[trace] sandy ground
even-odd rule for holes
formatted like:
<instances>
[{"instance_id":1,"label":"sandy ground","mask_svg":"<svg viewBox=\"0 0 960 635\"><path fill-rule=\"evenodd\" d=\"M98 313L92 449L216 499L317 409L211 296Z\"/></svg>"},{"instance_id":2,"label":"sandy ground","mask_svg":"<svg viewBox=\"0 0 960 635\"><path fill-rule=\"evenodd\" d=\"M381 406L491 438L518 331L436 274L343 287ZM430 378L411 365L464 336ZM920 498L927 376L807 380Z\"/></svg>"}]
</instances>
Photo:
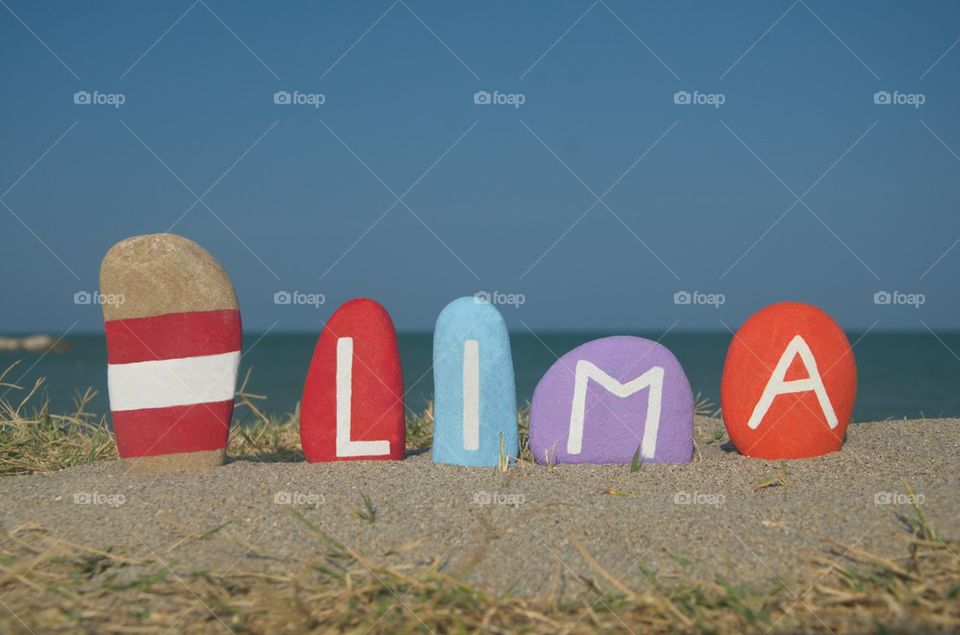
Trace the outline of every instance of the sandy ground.
<instances>
[{"instance_id":1,"label":"sandy ground","mask_svg":"<svg viewBox=\"0 0 960 635\"><path fill-rule=\"evenodd\" d=\"M742 457L724 442L700 443L700 456L689 466L646 465L633 474L627 466L516 466L504 474L491 469L463 468L434 464L425 452L401 462L261 463L239 460L207 472L148 476L125 474L115 462L73 468L52 474L0 479L0 526L6 530L34 523L71 542L159 560L188 570L277 572L300 569L330 547L297 515L372 562L419 566L438 560L444 570L494 590L539 594L582 591L582 577L609 587L596 565L629 585L640 585L645 566L667 581L679 576L714 580L717 576L754 585L780 580L787 585L799 583L801 570L809 575L811 554L825 552L824 539L831 539L885 556L904 556L906 527L897 514L913 515L906 488L911 486L931 524L948 538L960 534L960 420L942 419L855 424L842 452L803 461L772 462ZM717 420L698 419L702 439L723 428ZM374 523L359 517L365 493L377 510ZM785 485L754 490L762 480L785 473Z\"/></svg>"}]
</instances>

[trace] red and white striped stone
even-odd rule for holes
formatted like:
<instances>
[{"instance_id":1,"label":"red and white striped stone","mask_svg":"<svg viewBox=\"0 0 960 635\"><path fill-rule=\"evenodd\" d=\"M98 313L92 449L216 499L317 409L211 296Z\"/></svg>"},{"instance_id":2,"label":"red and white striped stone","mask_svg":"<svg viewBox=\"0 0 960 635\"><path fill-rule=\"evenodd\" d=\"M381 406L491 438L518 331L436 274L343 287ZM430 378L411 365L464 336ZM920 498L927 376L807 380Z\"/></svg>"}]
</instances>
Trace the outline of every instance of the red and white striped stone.
<instances>
[{"instance_id":1,"label":"red and white striped stone","mask_svg":"<svg viewBox=\"0 0 960 635\"><path fill-rule=\"evenodd\" d=\"M108 385L113 424L120 456L130 467L151 471L212 467L223 463L228 438L241 345L241 319L231 283L213 257L193 242L174 235L161 234L130 238L114 246L107 255L101 270L101 293L118 300L117 304L104 306L108 359Z\"/></svg>"}]
</instances>

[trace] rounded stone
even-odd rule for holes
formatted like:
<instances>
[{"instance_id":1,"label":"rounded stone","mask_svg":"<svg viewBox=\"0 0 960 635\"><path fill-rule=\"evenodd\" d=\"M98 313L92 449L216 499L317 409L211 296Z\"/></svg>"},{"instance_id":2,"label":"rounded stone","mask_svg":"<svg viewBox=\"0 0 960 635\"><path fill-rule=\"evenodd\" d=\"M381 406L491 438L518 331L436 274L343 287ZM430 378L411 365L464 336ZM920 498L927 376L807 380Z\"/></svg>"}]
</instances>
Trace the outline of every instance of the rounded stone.
<instances>
[{"instance_id":1,"label":"rounded stone","mask_svg":"<svg viewBox=\"0 0 960 635\"><path fill-rule=\"evenodd\" d=\"M689 382L679 362L667 348L651 340L629 336L614 336L591 341L568 352L554 363L537 385L532 402L530 429L530 446L537 463L554 463L629 464L638 452L641 462L664 463L686 463L692 459L694 403Z\"/></svg>"},{"instance_id":2,"label":"rounded stone","mask_svg":"<svg viewBox=\"0 0 960 635\"><path fill-rule=\"evenodd\" d=\"M515 379L508 329L498 309L490 303L475 297L464 297L453 301L444 308L436 322L433 341L434 411L435 418L432 457L435 462L467 466L497 466L501 460L515 459L519 454Z\"/></svg>"},{"instance_id":3,"label":"rounded stone","mask_svg":"<svg viewBox=\"0 0 960 635\"><path fill-rule=\"evenodd\" d=\"M856 365L852 349L844 332L828 314L813 305L794 302L782 302L765 307L751 316L736 333L727 352L721 383L721 403L724 422L731 441L742 454L763 459L795 459L817 456L841 449L854 407L857 381Z\"/></svg>"},{"instance_id":4,"label":"rounded stone","mask_svg":"<svg viewBox=\"0 0 960 635\"><path fill-rule=\"evenodd\" d=\"M402 460L405 455L405 415L402 371L394 325L386 309L374 300L359 298L347 302L337 309L324 326L316 346L304 385L300 423L301 444L308 462L352 460Z\"/></svg>"},{"instance_id":5,"label":"rounded stone","mask_svg":"<svg viewBox=\"0 0 960 635\"><path fill-rule=\"evenodd\" d=\"M153 234L128 238L112 246L101 264L100 279L108 358L108 385L114 430L119 454L128 469L152 472L209 468L224 463L242 341L240 314L232 283L216 259L195 242L173 234Z\"/></svg>"}]
</instances>

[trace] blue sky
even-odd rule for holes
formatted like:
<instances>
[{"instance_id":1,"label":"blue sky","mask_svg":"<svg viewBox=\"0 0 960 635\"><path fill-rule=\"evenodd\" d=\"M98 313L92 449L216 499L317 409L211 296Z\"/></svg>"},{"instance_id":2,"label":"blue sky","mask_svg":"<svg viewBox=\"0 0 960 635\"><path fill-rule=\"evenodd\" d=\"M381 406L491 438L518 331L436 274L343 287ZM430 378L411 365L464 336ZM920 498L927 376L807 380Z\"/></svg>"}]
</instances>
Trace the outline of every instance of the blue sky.
<instances>
[{"instance_id":1,"label":"blue sky","mask_svg":"<svg viewBox=\"0 0 960 635\"><path fill-rule=\"evenodd\" d=\"M171 229L202 244L220 260L235 282L248 330L317 330L337 305L354 296L370 296L388 306L400 330L429 330L443 306L457 296L498 291L524 303L502 308L510 327L519 330L725 330L767 303L790 298L819 304L848 329L956 330L960 308L955 282L960 264L960 93L960 6L955 3L848 2L634 3L620 0L555 2L294 2L277 5L247 2L86 3L2 1L0 11L3 98L0 102L0 245L7 265L0 332L98 332L99 306L75 303L75 293L96 291L99 261L111 244L127 236ZM283 291L322 296L323 305L275 304L274 295ZM275 104L278 90L321 104ZM74 104L78 91L121 104ZM510 103L474 103L479 90Z\"/></svg>"}]
</instances>

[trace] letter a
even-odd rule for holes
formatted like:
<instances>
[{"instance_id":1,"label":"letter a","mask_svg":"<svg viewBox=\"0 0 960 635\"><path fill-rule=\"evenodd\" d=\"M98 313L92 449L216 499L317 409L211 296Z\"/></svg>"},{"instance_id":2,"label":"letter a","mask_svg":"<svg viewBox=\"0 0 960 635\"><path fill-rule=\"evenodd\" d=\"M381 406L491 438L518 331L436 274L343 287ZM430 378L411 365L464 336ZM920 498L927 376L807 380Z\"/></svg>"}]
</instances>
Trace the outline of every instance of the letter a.
<instances>
[{"instance_id":1,"label":"letter a","mask_svg":"<svg viewBox=\"0 0 960 635\"><path fill-rule=\"evenodd\" d=\"M643 437L641 443L641 454L643 458L653 459L655 453L659 428L662 400L664 369L658 366L653 367L638 377L624 384L612 377L589 361L578 360L575 372L575 385L571 413L567 449L568 454L575 455L580 454L582 447L588 381L592 379L608 391L621 398L630 396L646 387L650 387Z\"/></svg>"},{"instance_id":2,"label":"letter a","mask_svg":"<svg viewBox=\"0 0 960 635\"><path fill-rule=\"evenodd\" d=\"M753 429L758 428L776 397L783 394L814 391L830 429L837 428L838 420L825 388L817 367L816 361L808 345L800 335L796 335L787 346L780 358L748 422L748 428ZM807 371L808 378L786 381L785 376L793 361L798 355Z\"/></svg>"},{"instance_id":3,"label":"letter a","mask_svg":"<svg viewBox=\"0 0 960 635\"><path fill-rule=\"evenodd\" d=\"M337 339L336 398L336 452L338 457L377 456L390 454L390 444L388 440L365 441L351 441L352 376L353 356L353 337L342 337Z\"/></svg>"}]
</instances>

